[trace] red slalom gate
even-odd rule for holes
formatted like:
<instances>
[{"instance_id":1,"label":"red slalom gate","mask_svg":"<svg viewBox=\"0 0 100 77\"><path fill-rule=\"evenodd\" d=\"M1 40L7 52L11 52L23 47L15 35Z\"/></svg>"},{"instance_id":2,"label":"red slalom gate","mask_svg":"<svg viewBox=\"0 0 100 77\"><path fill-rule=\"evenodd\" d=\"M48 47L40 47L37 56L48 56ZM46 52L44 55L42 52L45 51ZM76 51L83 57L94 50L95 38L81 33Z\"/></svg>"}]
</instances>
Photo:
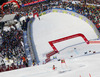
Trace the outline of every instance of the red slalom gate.
<instances>
[{"instance_id":1,"label":"red slalom gate","mask_svg":"<svg viewBox=\"0 0 100 77\"><path fill-rule=\"evenodd\" d=\"M89 72L89 77L91 77L91 74Z\"/></svg>"},{"instance_id":2,"label":"red slalom gate","mask_svg":"<svg viewBox=\"0 0 100 77\"><path fill-rule=\"evenodd\" d=\"M46 63L50 61L50 56L55 55L53 54L59 53L59 52L55 46L53 45L56 43L60 42L74 38L78 37L82 37L84 41L88 44L89 44L89 41L88 40L83 34L79 33L77 34L76 34L62 38L56 40L50 41L49 42L50 46L52 47L53 51L47 54L46 55L47 59L45 61Z\"/></svg>"},{"instance_id":3,"label":"red slalom gate","mask_svg":"<svg viewBox=\"0 0 100 77\"><path fill-rule=\"evenodd\" d=\"M89 77L91 77L91 74L89 72ZM79 76L81 77L81 75Z\"/></svg>"}]
</instances>

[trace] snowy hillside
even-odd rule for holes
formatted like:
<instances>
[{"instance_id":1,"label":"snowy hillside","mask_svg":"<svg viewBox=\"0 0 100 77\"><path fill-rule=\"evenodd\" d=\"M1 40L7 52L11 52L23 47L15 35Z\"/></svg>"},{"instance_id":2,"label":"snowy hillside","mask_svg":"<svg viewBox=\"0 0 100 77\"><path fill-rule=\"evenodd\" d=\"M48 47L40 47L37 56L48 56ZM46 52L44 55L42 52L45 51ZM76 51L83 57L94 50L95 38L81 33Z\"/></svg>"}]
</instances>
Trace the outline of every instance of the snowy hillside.
<instances>
[{"instance_id":1,"label":"snowy hillside","mask_svg":"<svg viewBox=\"0 0 100 77\"><path fill-rule=\"evenodd\" d=\"M35 39L33 39L35 43L37 52L38 52L39 58L40 61L45 60L45 54L53 50L50 46L48 42L54 40L68 36L75 34L80 33L84 34L88 40L98 39L97 38L97 36L92 27L86 22L82 20L77 17L67 14L61 13L49 13L40 17L41 20L39 22L39 20L37 17L35 20L32 27L33 29L33 38ZM65 55L66 57L68 53L69 57L71 52L71 55L75 54L74 50L72 49L76 48L78 49L78 53L82 54L80 55L84 54L85 51L89 51L91 49L93 52L95 49L95 46L96 45L89 45L85 44L83 39L81 37L77 37L79 38L76 38L68 40L58 43L55 44L56 48L63 53L60 53ZM94 46L93 48L92 46L93 46ZM97 47L96 48L97 50Z\"/></svg>"},{"instance_id":2,"label":"snowy hillside","mask_svg":"<svg viewBox=\"0 0 100 77\"><path fill-rule=\"evenodd\" d=\"M38 65L29 67L28 68L24 68L11 71L5 72L0 73L0 77L100 77L100 44L91 44L87 45L81 37L76 37L78 38L75 38L61 42L55 44L56 48L58 49L60 53L59 54L55 54L54 57L57 57L57 59L53 59L53 56L51 57L52 61L48 63L43 65L43 64ZM33 34L33 38L36 48L39 58L39 59L41 62L45 60L46 56L45 57L46 53L47 53L53 50L49 44L48 42L54 40L68 36L75 34L80 33L84 34L88 40L97 40L98 37L97 36L93 29L89 24L82 20L77 17L68 14L58 13L51 13L41 16L40 17L41 20L40 21L37 17L34 21L33 26L32 24ZM65 59L66 65L65 63L61 64L61 61L58 61L58 59ZM56 68L56 70L53 70L52 68L54 64Z\"/></svg>"},{"instance_id":3,"label":"snowy hillside","mask_svg":"<svg viewBox=\"0 0 100 77\"><path fill-rule=\"evenodd\" d=\"M46 65L40 65L38 66L25 68L17 70L6 72L0 73L0 77L81 77L79 76L84 77L90 77L89 75L90 73L91 77L100 77L100 54L96 54L88 56L87 56L71 59L66 59L66 66L63 64L63 65L59 62L61 61L57 61L45 64ZM57 67L56 70L52 70L52 66L55 65ZM61 73L60 71L62 70L65 71ZM64 69L61 68L65 67Z\"/></svg>"}]
</instances>

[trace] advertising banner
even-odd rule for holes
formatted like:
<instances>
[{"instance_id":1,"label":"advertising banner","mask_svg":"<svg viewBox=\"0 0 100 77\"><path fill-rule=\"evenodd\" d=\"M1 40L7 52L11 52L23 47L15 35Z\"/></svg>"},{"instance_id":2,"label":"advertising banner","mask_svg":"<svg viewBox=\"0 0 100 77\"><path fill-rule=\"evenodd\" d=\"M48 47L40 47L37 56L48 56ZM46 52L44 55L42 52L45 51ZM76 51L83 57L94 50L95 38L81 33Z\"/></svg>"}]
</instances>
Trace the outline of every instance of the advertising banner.
<instances>
[{"instance_id":1,"label":"advertising banner","mask_svg":"<svg viewBox=\"0 0 100 77\"><path fill-rule=\"evenodd\" d=\"M29 3L23 4L21 5L22 7L30 5L41 2L45 1L47 0L36 0L38 1L34 1Z\"/></svg>"}]
</instances>

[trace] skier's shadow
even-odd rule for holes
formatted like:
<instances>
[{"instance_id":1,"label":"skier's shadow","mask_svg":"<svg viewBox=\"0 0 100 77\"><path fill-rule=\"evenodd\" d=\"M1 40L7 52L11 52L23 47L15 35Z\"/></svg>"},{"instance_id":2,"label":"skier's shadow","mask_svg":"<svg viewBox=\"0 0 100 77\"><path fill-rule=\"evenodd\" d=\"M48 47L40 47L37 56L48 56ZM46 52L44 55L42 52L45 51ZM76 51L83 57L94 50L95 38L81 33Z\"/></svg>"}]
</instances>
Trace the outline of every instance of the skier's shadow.
<instances>
[{"instance_id":1,"label":"skier's shadow","mask_svg":"<svg viewBox=\"0 0 100 77\"><path fill-rule=\"evenodd\" d=\"M59 71L60 75L61 74L72 70L65 70L63 71Z\"/></svg>"}]
</instances>

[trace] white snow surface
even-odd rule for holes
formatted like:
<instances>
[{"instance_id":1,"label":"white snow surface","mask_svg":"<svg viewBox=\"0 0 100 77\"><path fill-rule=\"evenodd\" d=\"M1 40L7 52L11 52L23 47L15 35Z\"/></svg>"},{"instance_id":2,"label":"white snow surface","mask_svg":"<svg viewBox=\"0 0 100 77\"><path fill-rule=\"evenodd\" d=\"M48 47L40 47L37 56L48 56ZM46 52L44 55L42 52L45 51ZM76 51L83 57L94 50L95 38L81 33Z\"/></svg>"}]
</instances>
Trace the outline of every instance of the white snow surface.
<instances>
[{"instance_id":1,"label":"white snow surface","mask_svg":"<svg viewBox=\"0 0 100 77\"><path fill-rule=\"evenodd\" d=\"M20 69L12 71L11 71L0 73L0 77L81 77L79 76L84 77L90 77L89 75L90 73L91 77L100 77L100 54L95 54L93 55L87 56L75 58L73 59L66 59L66 66L65 64L61 64L61 63L60 61L56 61L48 63L44 65L42 65L31 67ZM57 67L56 70L52 70L52 66L55 65ZM63 65L64 67L66 68L62 69ZM63 73L62 71L63 69Z\"/></svg>"},{"instance_id":2,"label":"white snow surface","mask_svg":"<svg viewBox=\"0 0 100 77\"><path fill-rule=\"evenodd\" d=\"M51 12L51 13L44 15L39 18L41 19L40 22L38 18L37 17L33 23L33 27L32 25L33 31L33 37L35 44L36 48L39 58L40 62L41 61L45 60L45 54L49 53L49 52L53 51L53 50L49 44L48 42L54 40L68 36L75 34L80 33L84 34L88 40L98 39L97 38L97 36L93 29L89 24L82 20L77 17L67 14L59 13L55 13ZM96 45L87 45L81 37L76 37L78 38L74 38L69 40L64 41L54 44L59 51L62 52L61 54L65 54L62 56L64 57L64 55L67 57L67 53L69 53L74 54L73 49L76 48L77 48L79 53L82 52L84 52L80 54L82 54L86 51L89 51L91 49L91 50L95 50L95 47L92 46L94 46ZM98 46L97 44L96 48ZM93 47L94 48L90 48L92 47ZM78 45L75 45L76 44ZM68 55L70 56L69 54Z\"/></svg>"},{"instance_id":3,"label":"white snow surface","mask_svg":"<svg viewBox=\"0 0 100 77\"><path fill-rule=\"evenodd\" d=\"M11 71L5 72L0 73L0 77L90 77L91 74L91 77L100 77L100 56L99 52L100 44L91 44L87 45L83 40L83 39L80 37L65 41L55 44L55 45L60 52L59 54L53 55L58 57L55 59L48 63L43 65L42 64L40 65L33 66L26 68L19 69ZM97 36L94 31L90 26L89 24L88 24L84 21L76 17L72 16L68 14L56 13L51 13L44 15L39 18L41 18L40 22L37 17L34 22L32 27L33 29L33 39L35 42L37 52L39 56L40 61L42 61L46 58L45 55L47 53L51 51L52 51L52 49L49 44L48 41L56 40L57 39L68 36L78 33L80 33L84 34L87 38L89 40L97 39ZM61 62L57 60L59 59L63 59L61 58L65 59L66 64L61 64ZM56 70L52 70L52 66L54 65L56 66ZM87 52L87 54L84 54L84 52ZM96 53L93 54L94 50ZM69 56L73 56L72 58ZM76 48L76 50L73 49ZM91 52L88 51L91 50ZM51 59L53 58L52 56Z\"/></svg>"}]
</instances>

